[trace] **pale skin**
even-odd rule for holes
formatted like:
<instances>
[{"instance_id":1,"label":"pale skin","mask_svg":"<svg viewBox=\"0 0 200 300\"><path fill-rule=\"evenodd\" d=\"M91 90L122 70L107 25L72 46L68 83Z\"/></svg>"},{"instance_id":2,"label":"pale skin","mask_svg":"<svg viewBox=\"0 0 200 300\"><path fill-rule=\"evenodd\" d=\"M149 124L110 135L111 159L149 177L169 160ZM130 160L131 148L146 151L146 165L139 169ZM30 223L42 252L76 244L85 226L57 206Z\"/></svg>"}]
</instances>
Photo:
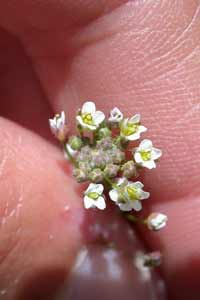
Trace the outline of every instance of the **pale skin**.
<instances>
[{"instance_id":1,"label":"pale skin","mask_svg":"<svg viewBox=\"0 0 200 300\"><path fill-rule=\"evenodd\" d=\"M81 195L63 162L62 152L56 147L48 126L48 118L64 109L72 129L74 124L72 116L85 100L93 100L98 108L107 113L116 105L127 115L141 113L143 125L150 130L144 136L153 140L155 146L163 150L163 156L157 169L151 172L146 171L143 182L151 193L151 200L145 203L148 211L161 211L168 215L169 223L165 230L156 233L140 230L141 237L151 249L162 248L165 259L161 270L169 288L170 299L197 299L199 294L200 260L199 189L200 165L200 63L200 0L189 0L129 1L94 1L66 1L40 0L14 1L10 2L2 0L0 4L0 129L0 215L2 222L0 233L0 288L8 290L7 300L15 297L18 286L9 284L19 276L22 284L26 277L34 275L44 266L61 269L60 279L69 270L76 251L80 246L83 238L77 221L75 225L73 216L79 220L84 216L81 200ZM47 232L53 233L57 238L50 246ZM63 209L67 205L71 206L71 212ZM59 281L52 276L52 282Z\"/></svg>"}]
</instances>

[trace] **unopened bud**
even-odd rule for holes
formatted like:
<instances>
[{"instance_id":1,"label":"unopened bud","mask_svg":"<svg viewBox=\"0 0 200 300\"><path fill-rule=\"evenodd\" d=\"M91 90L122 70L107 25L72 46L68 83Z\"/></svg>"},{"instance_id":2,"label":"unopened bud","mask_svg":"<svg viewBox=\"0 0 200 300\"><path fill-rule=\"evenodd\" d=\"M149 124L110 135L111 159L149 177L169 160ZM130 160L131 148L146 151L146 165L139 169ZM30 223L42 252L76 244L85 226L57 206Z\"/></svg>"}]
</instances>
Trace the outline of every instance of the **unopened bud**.
<instances>
[{"instance_id":1,"label":"unopened bud","mask_svg":"<svg viewBox=\"0 0 200 300\"><path fill-rule=\"evenodd\" d=\"M159 230L165 226L166 226L166 223L168 219L167 216L161 213L154 213L150 214L146 221L147 225L150 230L154 230L155 231Z\"/></svg>"},{"instance_id":2,"label":"unopened bud","mask_svg":"<svg viewBox=\"0 0 200 300\"><path fill-rule=\"evenodd\" d=\"M98 138L101 139L108 137L112 136L111 135L111 130L109 128L105 127L101 128L100 128L97 135Z\"/></svg>"},{"instance_id":3,"label":"unopened bud","mask_svg":"<svg viewBox=\"0 0 200 300\"><path fill-rule=\"evenodd\" d=\"M136 166L134 162L133 161L129 161L127 162L123 165L121 169L123 173L122 174L123 177L129 178L136 177L138 174Z\"/></svg>"},{"instance_id":4,"label":"unopened bud","mask_svg":"<svg viewBox=\"0 0 200 300\"><path fill-rule=\"evenodd\" d=\"M105 176L109 176L108 177L112 178L116 176L117 176L117 174L119 170L119 166L114 164L109 164L105 167L104 172Z\"/></svg>"},{"instance_id":5,"label":"unopened bud","mask_svg":"<svg viewBox=\"0 0 200 300\"><path fill-rule=\"evenodd\" d=\"M76 167L73 171L73 175L76 179L78 183L83 182L88 180L87 174L81 169L77 168Z\"/></svg>"},{"instance_id":6,"label":"unopened bud","mask_svg":"<svg viewBox=\"0 0 200 300\"><path fill-rule=\"evenodd\" d=\"M98 183L102 181L103 179L103 171L102 173L101 169L97 168L93 170L89 175L90 180L95 183Z\"/></svg>"},{"instance_id":7,"label":"unopened bud","mask_svg":"<svg viewBox=\"0 0 200 300\"><path fill-rule=\"evenodd\" d=\"M119 150L115 151L113 151L113 163L118 164L122 163L125 159L125 153Z\"/></svg>"},{"instance_id":8,"label":"unopened bud","mask_svg":"<svg viewBox=\"0 0 200 300\"><path fill-rule=\"evenodd\" d=\"M71 136L69 139L69 142L68 142L72 149L74 150L78 150L82 147L83 143L81 139L79 137L75 136Z\"/></svg>"}]
</instances>

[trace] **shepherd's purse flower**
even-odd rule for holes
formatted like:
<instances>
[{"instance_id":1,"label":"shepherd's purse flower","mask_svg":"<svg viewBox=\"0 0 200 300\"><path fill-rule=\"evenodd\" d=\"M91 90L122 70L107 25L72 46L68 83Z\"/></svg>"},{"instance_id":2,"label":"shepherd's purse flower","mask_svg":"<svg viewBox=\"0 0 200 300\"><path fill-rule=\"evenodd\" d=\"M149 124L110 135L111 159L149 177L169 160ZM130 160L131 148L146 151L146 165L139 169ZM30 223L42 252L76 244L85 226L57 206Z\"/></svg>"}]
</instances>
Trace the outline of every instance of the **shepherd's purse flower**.
<instances>
[{"instance_id":1,"label":"shepherd's purse flower","mask_svg":"<svg viewBox=\"0 0 200 300\"><path fill-rule=\"evenodd\" d=\"M122 122L120 126L120 135L127 140L131 141L136 140L140 138L141 133L145 132L148 129L140 124L140 114L137 114L135 115L129 119L129 118L124 119Z\"/></svg>"},{"instance_id":2,"label":"shepherd's purse flower","mask_svg":"<svg viewBox=\"0 0 200 300\"><path fill-rule=\"evenodd\" d=\"M90 184L87 189L84 193L84 205L86 209L93 207L96 207L102 210L106 208L106 205L103 193L104 188L102 184L98 184L90 183Z\"/></svg>"},{"instance_id":3,"label":"shepherd's purse flower","mask_svg":"<svg viewBox=\"0 0 200 300\"><path fill-rule=\"evenodd\" d=\"M77 122L81 125L83 129L91 130L92 131L96 130L103 121L104 121L105 117L104 113L100 111L96 111L96 107L94 103L90 101L84 103L81 110L79 115L76 116Z\"/></svg>"},{"instance_id":4,"label":"shepherd's purse flower","mask_svg":"<svg viewBox=\"0 0 200 300\"><path fill-rule=\"evenodd\" d=\"M63 141L65 140L67 132L66 122L65 113L66 112L62 111L61 114L56 114L53 119L49 119L49 122L50 128L55 137L59 139L58 140L62 142Z\"/></svg>"},{"instance_id":5,"label":"shepherd's purse flower","mask_svg":"<svg viewBox=\"0 0 200 300\"><path fill-rule=\"evenodd\" d=\"M123 115L121 111L116 107L114 108L110 111L110 117L108 119L109 122L114 123L118 123L122 121L123 119Z\"/></svg>"},{"instance_id":6,"label":"shepherd's purse flower","mask_svg":"<svg viewBox=\"0 0 200 300\"><path fill-rule=\"evenodd\" d=\"M136 211L140 211L142 208L141 200L149 198L150 193L143 191L143 185L140 181L134 182L129 181L125 178L120 178L117 183L115 187L111 190L110 189L109 195L112 201L114 201L119 207L122 211L130 211L133 209Z\"/></svg>"},{"instance_id":7,"label":"shepherd's purse flower","mask_svg":"<svg viewBox=\"0 0 200 300\"><path fill-rule=\"evenodd\" d=\"M156 160L162 155L162 151L160 149L154 148L152 143L151 140L147 139L145 139L140 143L139 147L136 148L133 154L136 162L137 163L143 167L145 167L149 169L156 168L156 165L155 160Z\"/></svg>"}]
</instances>

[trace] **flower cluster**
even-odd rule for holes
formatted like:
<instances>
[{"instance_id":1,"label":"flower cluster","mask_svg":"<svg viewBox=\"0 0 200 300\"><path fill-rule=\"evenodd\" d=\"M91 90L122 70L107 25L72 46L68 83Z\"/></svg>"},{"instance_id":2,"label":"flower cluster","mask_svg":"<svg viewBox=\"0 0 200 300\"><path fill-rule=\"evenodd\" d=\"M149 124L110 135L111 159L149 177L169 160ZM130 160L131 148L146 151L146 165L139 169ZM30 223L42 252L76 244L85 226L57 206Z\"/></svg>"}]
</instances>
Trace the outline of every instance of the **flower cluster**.
<instances>
[{"instance_id":1,"label":"flower cluster","mask_svg":"<svg viewBox=\"0 0 200 300\"><path fill-rule=\"evenodd\" d=\"M105 192L107 192L111 201L113 201L120 210L125 213L135 211L140 211L142 208L142 201L150 197L150 193L144 190L144 186L142 182L133 180L138 177L141 169L144 168L151 169L156 168L156 164L162 153L160 149L154 147L152 141L148 139L143 139L138 145L134 145L140 138L142 133L146 132L147 128L141 124L141 118L139 114L135 114L129 118L125 118L122 112L116 107L110 111L110 114L107 119L105 115L102 111L97 111L95 103L89 101L84 103L82 107L77 114L76 119L78 135L68 137L67 132L67 125L64 112L49 120L50 127L53 133L62 144L64 148L65 156L74 164L73 174L78 182L89 182L88 187L84 193L83 202L85 209L96 208L103 210L106 208L107 202ZM151 230L157 230L165 226L167 218L164 214L157 213L153 213L142 222Z\"/></svg>"}]
</instances>

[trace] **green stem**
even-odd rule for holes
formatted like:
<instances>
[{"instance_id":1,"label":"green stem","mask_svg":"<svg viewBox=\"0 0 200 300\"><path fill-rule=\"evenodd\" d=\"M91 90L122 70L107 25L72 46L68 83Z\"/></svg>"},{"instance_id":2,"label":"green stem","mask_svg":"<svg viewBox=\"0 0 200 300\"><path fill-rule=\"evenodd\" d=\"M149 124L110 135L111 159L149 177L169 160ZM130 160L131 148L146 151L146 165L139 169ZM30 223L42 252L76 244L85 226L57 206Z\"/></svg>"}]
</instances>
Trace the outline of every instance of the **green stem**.
<instances>
[{"instance_id":1,"label":"green stem","mask_svg":"<svg viewBox=\"0 0 200 300\"><path fill-rule=\"evenodd\" d=\"M81 138L83 138L84 137L83 132L83 131L82 127L78 125L77 128L79 132Z\"/></svg>"},{"instance_id":2,"label":"green stem","mask_svg":"<svg viewBox=\"0 0 200 300\"><path fill-rule=\"evenodd\" d=\"M145 225L146 224L145 219L139 218L129 213L123 213L126 219L129 221L133 223L144 224Z\"/></svg>"},{"instance_id":3,"label":"green stem","mask_svg":"<svg viewBox=\"0 0 200 300\"><path fill-rule=\"evenodd\" d=\"M105 176L104 175L104 179L112 188L116 188L118 186L113 182L112 181L109 177Z\"/></svg>"},{"instance_id":4,"label":"green stem","mask_svg":"<svg viewBox=\"0 0 200 300\"><path fill-rule=\"evenodd\" d=\"M76 168L77 164L77 163L73 156L71 155L65 143L64 145L63 143L64 149L69 159Z\"/></svg>"}]
</instances>

